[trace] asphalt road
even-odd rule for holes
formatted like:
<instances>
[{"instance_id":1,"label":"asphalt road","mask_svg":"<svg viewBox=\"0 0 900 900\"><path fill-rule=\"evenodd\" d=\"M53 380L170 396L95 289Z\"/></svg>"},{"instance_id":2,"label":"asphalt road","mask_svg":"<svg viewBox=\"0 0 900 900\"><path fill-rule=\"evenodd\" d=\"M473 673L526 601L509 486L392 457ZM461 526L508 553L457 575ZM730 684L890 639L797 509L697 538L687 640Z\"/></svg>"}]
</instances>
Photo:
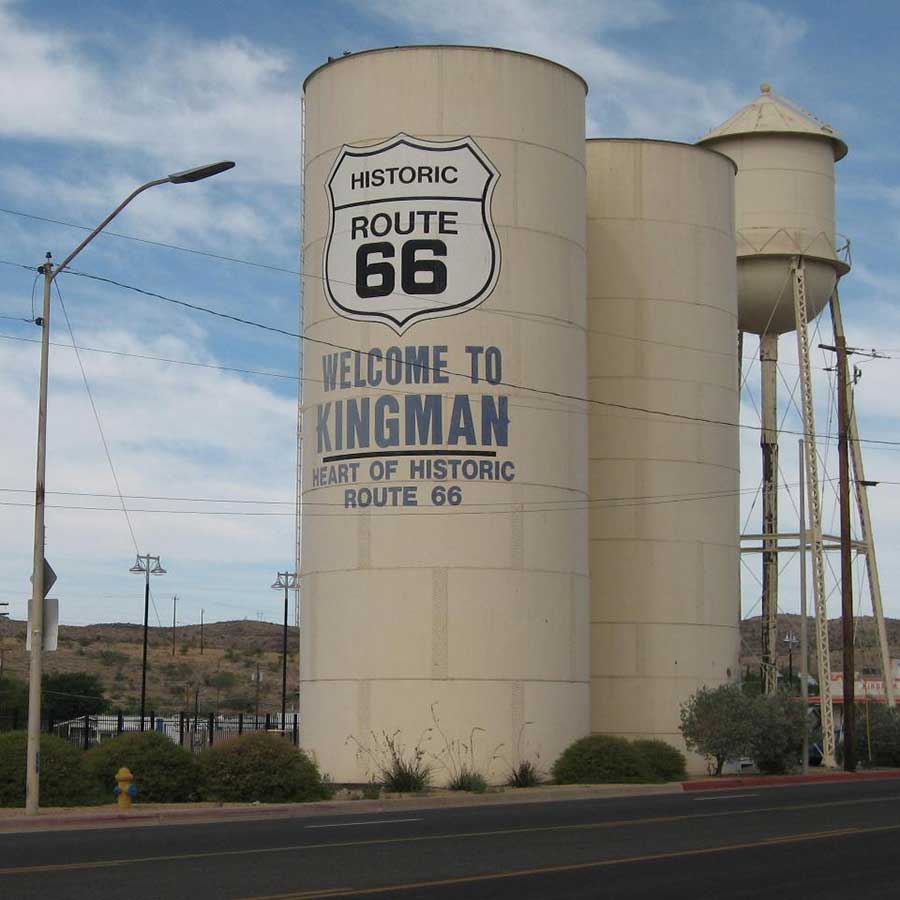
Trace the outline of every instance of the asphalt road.
<instances>
[{"instance_id":1,"label":"asphalt road","mask_svg":"<svg viewBox=\"0 0 900 900\"><path fill-rule=\"evenodd\" d=\"M0 834L0 896L3 900L213 898L228 900L301 900L338 897L454 898L542 898L679 898L784 896L793 898L897 898L900 884L900 784L895 780L609 799L409 811L387 814L208 824Z\"/></svg>"}]
</instances>

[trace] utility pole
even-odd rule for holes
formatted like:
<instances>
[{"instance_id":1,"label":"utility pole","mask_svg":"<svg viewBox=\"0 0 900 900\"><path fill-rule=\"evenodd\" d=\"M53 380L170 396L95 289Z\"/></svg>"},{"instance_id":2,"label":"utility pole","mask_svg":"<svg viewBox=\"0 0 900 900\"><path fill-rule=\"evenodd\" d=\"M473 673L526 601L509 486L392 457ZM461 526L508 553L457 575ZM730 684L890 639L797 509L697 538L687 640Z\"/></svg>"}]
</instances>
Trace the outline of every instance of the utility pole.
<instances>
[{"instance_id":1,"label":"utility pole","mask_svg":"<svg viewBox=\"0 0 900 900\"><path fill-rule=\"evenodd\" d=\"M144 731L144 721L145 707L148 640L149 587L150 575L163 575L167 572L161 565L159 556L148 555L137 555L135 565L128 570L134 574L145 574L145 582L143 633L142 672L140 710L140 731Z\"/></svg>"},{"instance_id":2,"label":"utility pole","mask_svg":"<svg viewBox=\"0 0 900 900\"><path fill-rule=\"evenodd\" d=\"M176 594L173 598L173 609L172 642L172 655L174 658L176 651L176 618L177 598Z\"/></svg>"},{"instance_id":3,"label":"utility pole","mask_svg":"<svg viewBox=\"0 0 900 900\"><path fill-rule=\"evenodd\" d=\"M103 221L84 238L59 266L54 267L49 251L38 271L44 278L42 316L34 322L42 328L38 413L33 545L32 598L28 627L31 639L31 651L29 667L29 703L26 754L26 815L36 815L39 810L42 653L44 634L43 602L49 586L46 582L56 580L45 558L45 501L46 443L51 283L97 235L134 199L143 192L159 185L192 183L221 173L234 167L234 161L223 161L175 173L144 183L130 193Z\"/></svg>"},{"instance_id":4,"label":"utility pole","mask_svg":"<svg viewBox=\"0 0 900 900\"><path fill-rule=\"evenodd\" d=\"M806 516L805 471L804 461L805 457L804 442L801 438L798 442L799 458L799 506L800 612L801 696L804 717L802 770L804 774L808 772L809 756L808 685L809 678L808 667L808 650L807 595L807 572L806 553L807 543Z\"/></svg>"},{"instance_id":5,"label":"utility pole","mask_svg":"<svg viewBox=\"0 0 900 900\"><path fill-rule=\"evenodd\" d=\"M837 354L838 430L840 538L843 663L843 707L844 769L851 772L856 770L855 676L854 629L852 583L849 456L848 360L845 335L835 335L835 346L819 345Z\"/></svg>"},{"instance_id":6,"label":"utility pole","mask_svg":"<svg viewBox=\"0 0 900 900\"><path fill-rule=\"evenodd\" d=\"M259 710L260 673L260 665L258 660L256 664L255 687L255 713L254 728L258 730Z\"/></svg>"},{"instance_id":7,"label":"utility pole","mask_svg":"<svg viewBox=\"0 0 900 900\"><path fill-rule=\"evenodd\" d=\"M284 732L286 717L287 638L288 618L288 604L289 590L296 589L298 581L296 572L277 572L276 581L271 585L272 589L284 590L283 642L282 677L281 727Z\"/></svg>"},{"instance_id":8,"label":"utility pole","mask_svg":"<svg viewBox=\"0 0 900 900\"><path fill-rule=\"evenodd\" d=\"M849 424L846 341L842 335L836 339L838 375L839 467L840 539L843 659L844 769L851 772L856 770L855 674L852 580L848 423Z\"/></svg>"},{"instance_id":9,"label":"utility pole","mask_svg":"<svg viewBox=\"0 0 900 900\"><path fill-rule=\"evenodd\" d=\"M204 649L203 627L204 621L204 614L205 610L201 609L200 635L200 654L203 655Z\"/></svg>"}]
</instances>

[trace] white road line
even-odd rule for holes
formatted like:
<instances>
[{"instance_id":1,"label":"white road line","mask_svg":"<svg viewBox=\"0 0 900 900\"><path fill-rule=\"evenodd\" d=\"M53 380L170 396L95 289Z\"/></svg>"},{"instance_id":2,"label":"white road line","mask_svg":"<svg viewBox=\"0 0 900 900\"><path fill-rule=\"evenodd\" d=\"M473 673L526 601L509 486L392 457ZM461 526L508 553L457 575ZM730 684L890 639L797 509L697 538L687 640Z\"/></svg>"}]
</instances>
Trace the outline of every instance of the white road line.
<instances>
[{"instance_id":1,"label":"white road line","mask_svg":"<svg viewBox=\"0 0 900 900\"><path fill-rule=\"evenodd\" d=\"M710 797L695 797L694 799L699 802L706 801L725 800L749 797L753 797L760 796L756 793L747 793L745 794Z\"/></svg>"},{"instance_id":2,"label":"white road line","mask_svg":"<svg viewBox=\"0 0 900 900\"><path fill-rule=\"evenodd\" d=\"M422 821L422 818L402 818L404 819L384 820L372 820L342 823L315 825L308 825L304 828L311 829L319 829L343 827L371 825L379 825L401 823Z\"/></svg>"}]
</instances>

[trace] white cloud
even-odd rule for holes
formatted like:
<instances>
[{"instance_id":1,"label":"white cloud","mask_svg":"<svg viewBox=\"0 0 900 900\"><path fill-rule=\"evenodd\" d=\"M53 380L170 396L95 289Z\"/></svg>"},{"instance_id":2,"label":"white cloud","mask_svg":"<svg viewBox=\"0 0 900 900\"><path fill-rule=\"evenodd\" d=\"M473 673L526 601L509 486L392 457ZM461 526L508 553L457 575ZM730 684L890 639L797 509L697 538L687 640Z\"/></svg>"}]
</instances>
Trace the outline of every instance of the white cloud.
<instances>
[{"instance_id":1,"label":"white cloud","mask_svg":"<svg viewBox=\"0 0 900 900\"><path fill-rule=\"evenodd\" d=\"M439 0L381 0L361 4L410 30L413 40L437 40L501 46L546 56L573 69L588 80L589 136L597 134L693 139L735 111L739 100L727 83L714 79L694 80L664 69L649 61L647 54L627 53L612 48L611 31L642 28L663 23L672 15L663 3L576 2L563 4L541 0L503 0L494 3L471 0L447 5Z\"/></svg>"},{"instance_id":2,"label":"white cloud","mask_svg":"<svg viewBox=\"0 0 900 900\"><path fill-rule=\"evenodd\" d=\"M289 501L285 506L231 505L128 500L130 508L248 512L288 512L285 516L213 516L133 513L132 518L142 552L162 553L173 576L166 582L173 590L210 565L233 569L230 587L235 588L252 568L292 558L293 527L292 506L296 403L290 392L277 393L267 385L238 374L86 353L83 358L123 493L156 497L202 497ZM55 348L52 355L48 444L48 490L91 492L112 497L65 497L50 493L49 505L118 507L114 485L73 352ZM47 554L65 580L66 622L77 616L77 601L88 603L98 617L115 616L94 600L95 593L127 582L127 563L134 550L122 513L91 510L82 512L49 508ZM2 342L0 349L0 416L14 426L4 434L4 488L28 489L34 478L37 345ZM30 566L31 508L0 506L0 527L5 535L0 577L4 594L25 594ZM202 341L165 336L143 340L125 330L79 330L80 344L200 361L215 360ZM0 500L30 503L30 494L3 494ZM133 609L120 614L133 619Z\"/></svg>"},{"instance_id":3,"label":"white cloud","mask_svg":"<svg viewBox=\"0 0 900 900\"><path fill-rule=\"evenodd\" d=\"M805 21L790 13L745 0L736 0L727 4L717 4L715 8L717 16L734 43L743 50L752 51L760 62L768 66L780 64L792 53L807 34L808 27Z\"/></svg>"}]
</instances>

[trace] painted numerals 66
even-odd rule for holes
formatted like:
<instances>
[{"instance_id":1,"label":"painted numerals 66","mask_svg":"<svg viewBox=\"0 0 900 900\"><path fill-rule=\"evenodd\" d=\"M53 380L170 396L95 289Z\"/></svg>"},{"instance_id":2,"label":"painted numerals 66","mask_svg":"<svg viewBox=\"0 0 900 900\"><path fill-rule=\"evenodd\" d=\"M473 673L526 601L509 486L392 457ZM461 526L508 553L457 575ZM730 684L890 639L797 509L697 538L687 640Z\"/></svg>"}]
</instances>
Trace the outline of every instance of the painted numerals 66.
<instances>
[{"instance_id":1,"label":"painted numerals 66","mask_svg":"<svg viewBox=\"0 0 900 900\"><path fill-rule=\"evenodd\" d=\"M461 487L457 485L446 487L439 485L433 488L431 494L432 504L435 506L441 506L445 505L454 506L461 505L463 497Z\"/></svg>"},{"instance_id":2,"label":"painted numerals 66","mask_svg":"<svg viewBox=\"0 0 900 900\"><path fill-rule=\"evenodd\" d=\"M443 293L447 287L447 267L438 257L445 257L447 253L446 242L439 240L412 239L403 243L401 250L400 275L402 293L410 295L433 295ZM392 261L396 254L395 246L390 241L361 244L356 252L356 293L361 298L385 297L393 293L396 285L395 265ZM430 252L430 257L421 258L416 254ZM426 280L418 280L423 274L428 276Z\"/></svg>"}]
</instances>

